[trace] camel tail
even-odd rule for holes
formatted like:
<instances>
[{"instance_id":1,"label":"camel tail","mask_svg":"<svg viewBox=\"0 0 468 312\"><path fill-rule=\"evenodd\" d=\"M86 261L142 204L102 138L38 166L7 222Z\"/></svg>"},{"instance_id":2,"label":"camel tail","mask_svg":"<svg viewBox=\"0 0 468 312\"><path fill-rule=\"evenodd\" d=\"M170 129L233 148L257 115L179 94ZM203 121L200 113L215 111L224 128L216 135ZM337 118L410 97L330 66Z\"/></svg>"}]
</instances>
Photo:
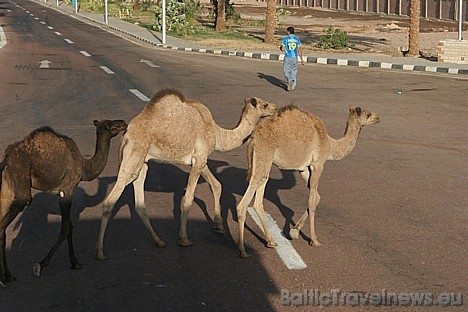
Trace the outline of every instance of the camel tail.
<instances>
[{"instance_id":1,"label":"camel tail","mask_svg":"<svg viewBox=\"0 0 468 312\"><path fill-rule=\"evenodd\" d=\"M119 148L119 166L118 170L120 170L120 166L122 162L123 155L123 151L125 147L128 143L128 139L126 135L124 134L122 137Z\"/></svg>"},{"instance_id":2,"label":"camel tail","mask_svg":"<svg viewBox=\"0 0 468 312\"><path fill-rule=\"evenodd\" d=\"M2 177L3 171L7 164L7 163L5 160L1 162L0 165L0 188L1 190L2 182Z\"/></svg>"},{"instance_id":3,"label":"camel tail","mask_svg":"<svg viewBox=\"0 0 468 312\"><path fill-rule=\"evenodd\" d=\"M247 146L247 162L248 168L246 181L248 185L249 184L252 174L253 160L253 156L254 150L253 145L251 141L250 140Z\"/></svg>"}]
</instances>

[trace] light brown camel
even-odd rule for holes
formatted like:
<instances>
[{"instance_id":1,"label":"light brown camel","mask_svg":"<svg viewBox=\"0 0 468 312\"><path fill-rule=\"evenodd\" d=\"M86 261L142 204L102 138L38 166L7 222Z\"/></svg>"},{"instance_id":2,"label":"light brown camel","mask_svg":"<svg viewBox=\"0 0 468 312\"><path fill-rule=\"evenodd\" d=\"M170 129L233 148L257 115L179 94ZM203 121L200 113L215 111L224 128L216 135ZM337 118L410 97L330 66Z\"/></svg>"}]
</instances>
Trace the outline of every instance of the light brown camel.
<instances>
[{"instance_id":1,"label":"light brown camel","mask_svg":"<svg viewBox=\"0 0 468 312\"><path fill-rule=\"evenodd\" d=\"M97 141L94 155L89 159L83 158L76 144L72 139L57 133L49 127L38 128L22 140L7 147L4 158L0 165L1 182L0 199L0 283L5 287L5 282L14 280L7 265L5 249L6 241L6 228L15 218L32 200L31 188L59 195L59 201L62 218L60 233L57 240L47 255L41 262L34 265L34 273L39 276L42 269L48 265L53 255L61 243L67 238L68 243L69 259L72 269L79 269L83 266L77 262L74 252L72 238L72 225L70 214L74 190L80 181L90 181L96 178L103 170L107 162L111 138L126 129L127 125L124 120L105 120L100 122L95 120Z\"/></svg>"},{"instance_id":2,"label":"light brown camel","mask_svg":"<svg viewBox=\"0 0 468 312\"><path fill-rule=\"evenodd\" d=\"M189 246L193 244L187 237L186 225L189 211L194 199L194 193L200 174L210 186L213 193L215 215L214 220L215 230L224 231L222 221L220 208L221 185L210 171L207 165L207 158L214 150L221 151L228 151L241 146L261 118L276 115L277 106L257 98L246 98L239 124L232 130L223 129L216 124L208 108L196 100L186 98L178 91L165 88L154 95L150 102L139 115L130 122L126 133L122 139L120 147L120 167L116 183L103 204L101 227L97 242L97 251L96 258L100 260L106 259L103 250L104 235L113 207L127 185L133 182L135 202L135 208L158 247L166 246L153 229L148 218L144 200L144 183L148 168L148 161L152 159L162 162L192 166L182 203L182 213L179 234L181 246Z\"/></svg>"},{"instance_id":3,"label":"light brown camel","mask_svg":"<svg viewBox=\"0 0 468 312\"><path fill-rule=\"evenodd\" d=\"M239 233L238 246L241 257L249 257L245 250L243 237L247 208L255 194L254 208L261 220L269 248L278 246L273 240L266 225L264 214L263 199L265 190L272 164L276 165L279 169L292 170L298 170L310 189L308 208L294 228L289 232L292 238L296 239L309 213L310 217L311 237L312 243L317 246L321 245L315 233L314 223L315 211L320 199L317 189L324 165L327 160L339 160L351 153L354 148L361 130L362 126L378 123L380 118L375 114L358 108L350 107L344 136L337 140L330 137L321 119L294 106L287 106L279 109L277 117L266 121L255 128L251 136L247 147L248 175L249 185L243 197L236 208L238 217L238 229Z\"/></svg>"}]
</instances>

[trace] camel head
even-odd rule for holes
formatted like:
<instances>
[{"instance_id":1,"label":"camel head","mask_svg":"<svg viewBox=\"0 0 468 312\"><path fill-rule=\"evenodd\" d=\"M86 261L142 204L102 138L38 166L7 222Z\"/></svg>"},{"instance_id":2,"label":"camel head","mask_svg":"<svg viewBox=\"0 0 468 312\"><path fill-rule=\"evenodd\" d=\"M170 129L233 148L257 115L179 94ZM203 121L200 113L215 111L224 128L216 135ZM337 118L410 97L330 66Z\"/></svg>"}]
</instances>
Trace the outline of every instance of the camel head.
<instances>
[{"instance_id":1,"label":"camel head","mask_svg":"<svg viewBox=\"0 0 468 312\"><path fill-rule=\"evenodd\" d=\"M360 127L367 125L376 124L380 122L380 118L379 117L376 113L370 112L366 110L362 110L361 107L354 107L350 106L349 108L350 116L351 117L356 120L356 121Z\"/></svg>"},{"instance_id":2,"label":"camel head","mask_svg":"<svg viewBox=\"0 0 468 312\"><path fill-rule=\"evenodd\" d=\"M259 98L255 97L251 98L245 98L244 101L245 105L244 110L248 111L255 110L257 113L259 119L263 117L266 117L275 116L277 112L277 107L275 104L267 102Z\"/></svg>"},{"instance_id":3,"label":"camel head","mask_svg":"<svg viewBox=\"0 0 468 312\"><path fill-rule=\"evenodd\" d=\"M127 128L127 123L123 120L105 120L97 121L99 120L94 120L94 124L97 128L97 132L101 132L104 131L110 133L111 137L115 137L117 135L121 132L124 132Z\"/></svg>"}]
</instances>

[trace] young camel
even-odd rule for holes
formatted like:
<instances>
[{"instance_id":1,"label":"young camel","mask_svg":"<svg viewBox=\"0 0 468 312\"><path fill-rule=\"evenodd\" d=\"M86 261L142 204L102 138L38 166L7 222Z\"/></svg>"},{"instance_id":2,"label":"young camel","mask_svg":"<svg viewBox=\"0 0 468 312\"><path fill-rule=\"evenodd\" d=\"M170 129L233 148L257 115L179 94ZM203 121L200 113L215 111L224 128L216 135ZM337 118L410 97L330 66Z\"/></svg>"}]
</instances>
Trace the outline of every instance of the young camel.
<instances>
[{"instance_id":1,"label":"young camel","mask_svg":"<svg viewBox=\"0 0 468 312\"><path fill-rule=\"evenodd\" d=\"M320 199L317 188L326 160L339 160L351 153L355 146L362 126L379 123L379 117L374 113L369 112L358 107L350 107L345 133L343 137L337 140L330 137L321 119L294 106L286 106L279 110L278 116L261 124L254 129L247 148L248 174L249 185L243 197L237 207L239 239L238 246L241 257L248 257L244 245L243 235L247 208L255 194L254 208L260 218L266 237L268 247L276 247L277 245L273 240L266 225L263 204L263 198L272 163L279 168L287 170L298 170L310 189L308 208L294 228L290 232L291 238L298 238L298 234L307 218L310 214L311 244L317 246L321 245L316 236L314 224L315 211Z\"/></svg>"},{"instance_id":2,"label":"young camel","mask_svg":"<svg viewBox=\"0 0 468 312\"><path fill-rule=\"evenodd\" d=\"M200 174L210 186L213 193L215 214L214 221L216 231L224 232L220 209L221 184L210 171L207 165L207 158L214 150L221 151L228 151L241 146L261 118L276 115L277 106L257 98L246 98L244 107L238 125L232 130L223 129L216 124L208 108L198 101L185 98L178 90L164 89L154 95L149 104L129 124L128 129L122 139L120 147L120 167L116 183L103 203L101 225L96 247L97 249L96 258L101 261L106 259L103 250L104 235L113 207L128 184L133 183L135 203L135 208L158 248L166 245L158 236L153 229L148 218L144 200L144 183L148 168L148 161L152 159L162 162L192 166L182 204L182 212L179 233L179 246L190 246L194 243L188 239L186 229L188 214L194 199L194 193Z\"/></svg>"},{"instance_id":3,"label":"young camel","mask_svg":"<svg viewBox=\"0 0 468 312\"><path fill-rule=\"evenodd\" d=\"M41 262L34 265L34 273L40 277L41 270L47 266L58 247L66 238L68 242L69 259L72 269L79 269L83 266L77 261L74 252L72 238L72 225L70 214L74 190L80 181L90 181L96 178L103 170L107 162L111 138L126 129L127 125L124 120L105 120L100 122L95 120L97 141L94 156L89 159L84 159L74 141L67 137L57 133L49 127L38 128L22 140L7 147L4 159L0 164L1 183L0 198L0 284L5 286L5 282L14 280L7 265L5 249L6 241L6 228L15 218L32 200L31 188L59 195L60 210L62 215L61 230L57 240L47 255Z\"/></svg>"}]
</instances>

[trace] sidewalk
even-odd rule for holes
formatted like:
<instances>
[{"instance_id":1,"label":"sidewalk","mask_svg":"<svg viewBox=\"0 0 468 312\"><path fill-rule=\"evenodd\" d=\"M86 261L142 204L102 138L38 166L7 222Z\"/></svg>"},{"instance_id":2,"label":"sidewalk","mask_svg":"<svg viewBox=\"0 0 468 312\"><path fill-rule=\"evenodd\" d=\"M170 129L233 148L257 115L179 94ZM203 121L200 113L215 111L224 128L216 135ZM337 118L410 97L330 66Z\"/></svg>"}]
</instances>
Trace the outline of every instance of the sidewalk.
<instances>
[{"instance_id":1,"label":"sidewalk","mask_svg":"<svg viewBox=\"0 0 468 312\"><path fill-rule=\"evenodd\" d=\"M214 49L200 46L194 43L169 36L166 36L166 44L162 44L162 34L113 17L108 17L108 23L106 24L103 14L84 12L75 13L75 8L69 5L62 3L57 7L55 1L48 0L50 2L36 1L36 2L78 18L80 18L120 32L152 45L159 47L182 51L202 53L208 53L250 58L282 61L284 56L276 51L242 51ZM468 64L461 64L439 63L420 58L400 57L395 57L383 55L365 54L352 55L340 54L325 54L304 55L304 60L308 63L329 64L333 65L367 67L402 70L468 75Z\"/></svg>"}]
</instances>

